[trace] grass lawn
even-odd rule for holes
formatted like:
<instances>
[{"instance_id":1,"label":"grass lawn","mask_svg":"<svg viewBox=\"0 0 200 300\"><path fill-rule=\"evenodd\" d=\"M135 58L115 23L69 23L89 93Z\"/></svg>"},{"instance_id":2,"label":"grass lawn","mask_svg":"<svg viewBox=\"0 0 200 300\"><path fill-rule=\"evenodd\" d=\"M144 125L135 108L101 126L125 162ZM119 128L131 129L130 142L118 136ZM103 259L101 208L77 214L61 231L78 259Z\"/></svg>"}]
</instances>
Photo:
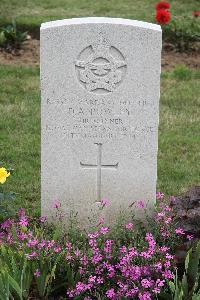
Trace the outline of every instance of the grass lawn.
<instances>
[{"instance_id":1,"label":"grass lawn","mask_svg":"<svg viewBox=\"0 0 200 300\"><path fill-rule=\"evenodd\" d=\"M10 167L14 168L14 173L8 180L4 186L8 190L12 190L18 193L16 203L35 213L39 213L40 207L40 105L39 82L39 69L35 67L22 67L0 66L1 77L0 88L1 92L0 97L0 113L1 117L0 128L0 147L1 151L0 160L5 167ZM158 185L157 189L166 193L176 195L186 191L189 186L200 183L199 172L199 143L198 136L200 129L199 123L198 106L200 102L198 98L200 72L189 70L176 69L171 73L166 72L162 75L161 86L161 95L160 116L159 139L158 170Z\"/></svg>"},{"instance_id":2,"label":"grass lawn","mask_svg":"<svg viewBox=\"0 0 200 300\"><path fill-rule=\"evenodd\" d=\"M9 23L13 17L16 18L18 25L32 28L40 26L41 23L46 21L59 19L76 17L95 16L121 17L148 21L149 22L154 22L155 7L155 3L160 2L157 0L93 0L8 0L0 0L0 24L4 24ZM192 15L192 11L199 9L199 0L170 0L172 17L175 15Z\"/></svg>"},{"instance_id":3,"label":"grass lawn","mask_svg":"<svg viewBox=\"0 0 200 300\"><path fill-rule=\"evenodd\" d=\"M0 150L1 148L0 161L7 167L11 167L15 169L13 177L12 175L4 186L5 187L18 193L17 198L21 206L32 208L39 207L40 193L40 105L39 82L39 70L35 68L8 67L2 66L0 68L1 77L0 88L0 113L1 117L0 128Z\"/></svg>"}]
</instances>

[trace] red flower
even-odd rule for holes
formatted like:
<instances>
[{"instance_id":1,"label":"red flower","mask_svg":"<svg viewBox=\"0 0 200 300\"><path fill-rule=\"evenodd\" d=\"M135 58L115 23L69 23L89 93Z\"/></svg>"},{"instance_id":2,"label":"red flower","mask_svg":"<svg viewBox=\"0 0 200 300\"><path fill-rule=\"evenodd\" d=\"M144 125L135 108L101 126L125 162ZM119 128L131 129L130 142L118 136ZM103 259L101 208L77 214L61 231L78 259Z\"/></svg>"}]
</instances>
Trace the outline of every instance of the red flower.
<instances>
[{"instance_id":1,"label":"red flower","mask_svg":"<svg viewBox=\"0 0 200 300\"><path fill-rule=\"evenodd\" d=\"M159 24L167 24L170 20L170 13L169 11L164 9L159 9L161 10L157 10L156 15L156 19Z\"/></svg>"},{"instance_id":2,"label":"red flower","mask_svg":"<svg viewBox=\"0 0 200 300\"><path fill-rule=\"evenodd\" d=\"M160 1L160 2L156 4L156 10L167 9L171 8L170 7L170 4L168 2L164 1Z\"/></svg>"},{"instance_id":3,"label":"red flower","mask_svg":"<svg viewBox=\"0 0 200 300\"><path fill-rule=\"evenodd\" d=\"M196 17L200 17L200 11L193 11L193 16Z\"/></svg>"}]
</instances>

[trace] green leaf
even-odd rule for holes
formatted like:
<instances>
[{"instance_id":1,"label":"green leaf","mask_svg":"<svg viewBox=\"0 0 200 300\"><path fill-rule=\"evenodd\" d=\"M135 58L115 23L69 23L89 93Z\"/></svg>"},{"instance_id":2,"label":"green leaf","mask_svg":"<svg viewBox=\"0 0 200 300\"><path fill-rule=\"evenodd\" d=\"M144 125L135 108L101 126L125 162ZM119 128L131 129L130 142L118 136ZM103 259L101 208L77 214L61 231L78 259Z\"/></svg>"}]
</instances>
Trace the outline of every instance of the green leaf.
<instances>
[{"instance_id":1,"label":"green leaf","mask_svg":"<svg viewBox=\"0 0 200 300\"><path fill-rule=\"evenodd\" d=\"M8 273L8 279L9 283L12 287L14 290L18 295L20 299L21 300L23 300L22 294L22 290L21 290L19 285Z\"/></svg>"},{"instance_id":2,"label":"green leaf","mask_svg":"<svg viewBox=\"0 0 200 300\"><path fill-rule=\"evenodd\" d=\"M2 269L1 267L0 272L0 300L9 300L10 291L9 286L8 277L8 273L6 269Z\"/></svg>"},{"instance_id":3,"label":"green leaf","mask_svg":"<svg viewBox=\"0 0 200 300\"><path fill-rule=\"evenodd\" d=\"M190 259L191 253L192 253L192 249L190 249L187 254L185 261L185 268L186 272L187 272Z\"/></svg>"},{"instance_id":4,"label":"green leaf","mask_svg":"<svg viewBox=\"0 0 200 300\"><path fill-rule=\"evenodd\" d=\"M197 294L192 296L192 300L200 300L200 294Z\"/></svg>"},{"instance_id":5,"label":"green leaf","mask_svg":"<svg viewBox=\"0 0 200 300\"><path fill-rule=\"evenodd\" d=\"M174 294L175 290L175 286L173 282L171 281L167 284L169 284L170 289L173 294Z\"/></svg>"},{"instance_id":6,"label":"green leaf","mask_svg":"<svg viewBox=\"0 0 200 300\"><path fill-rule=\"evenodd\" d=\"M184 273L182 280L182 286L184 297L188 297L188 283L186 274Z\"/></svg>"},{"instance_id":7,"label":"green leaf","mask_svg":"<svg viewBox=\"0 0 200 300\"><path fill-rule=\"evenodd\" d=\"M75 283L73 274L71 269L70 264L68 264L66 265L67 273L67 282L68 282L70 286L74 286Z\"/></svg>"},{"instance_id":8,"label":"green leaf","mask_svg":"<svg viewBox=\"0 0 200 300\"><path fill-rule=\"evenodd\" d=\"M194 253L191 253L191 258L189 262L188 269L188 274L189 278L192 282L193 286L194 285L196 280L198 276L198 268L200 257L200 243L199 241L196 247L196 249Z\"/></svg>"}]
</instances>

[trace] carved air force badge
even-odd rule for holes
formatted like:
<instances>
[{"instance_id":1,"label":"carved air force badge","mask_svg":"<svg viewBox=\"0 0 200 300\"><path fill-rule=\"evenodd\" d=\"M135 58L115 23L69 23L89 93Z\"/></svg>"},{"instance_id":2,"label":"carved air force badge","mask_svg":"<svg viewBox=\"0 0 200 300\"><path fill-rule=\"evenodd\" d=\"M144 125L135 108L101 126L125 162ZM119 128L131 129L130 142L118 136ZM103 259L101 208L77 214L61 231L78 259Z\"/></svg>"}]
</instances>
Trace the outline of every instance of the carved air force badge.
<instances>
[{"instance_id":1,"label":"carved air force badge","mask_svg":"<svg viewBox=\"0 0 200 300\"><path fill-rule=\"evenodd\" d=\"M117 88L124 78L127 66L125 59L120 51L115 47L110 45L110 43L104 38L101 35L98 41L87 47L81 52L75 64L79 81L90 92L101 94L112 92Z\"/></svg>"}]
</instances>

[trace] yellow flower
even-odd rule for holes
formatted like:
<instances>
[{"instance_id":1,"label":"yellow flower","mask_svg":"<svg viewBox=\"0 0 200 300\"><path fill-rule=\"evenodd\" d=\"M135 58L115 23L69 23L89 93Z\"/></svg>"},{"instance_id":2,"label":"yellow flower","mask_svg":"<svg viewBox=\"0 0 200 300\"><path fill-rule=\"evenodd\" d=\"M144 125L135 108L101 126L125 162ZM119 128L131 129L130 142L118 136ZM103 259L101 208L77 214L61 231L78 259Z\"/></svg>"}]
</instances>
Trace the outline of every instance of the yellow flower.
<instances>
[{"instance_id":1,"label":"yellow flower","mask_svg":"<svg viewBox=\"0 0 200 300\"><path fill-rule=\"evenodd\" d=\"M10 176L10 172L6 172L8 171L3 167L1 167L0 170L0 182L1 184L5 183L7 177Z\"/></svg>"}]
</instances>

